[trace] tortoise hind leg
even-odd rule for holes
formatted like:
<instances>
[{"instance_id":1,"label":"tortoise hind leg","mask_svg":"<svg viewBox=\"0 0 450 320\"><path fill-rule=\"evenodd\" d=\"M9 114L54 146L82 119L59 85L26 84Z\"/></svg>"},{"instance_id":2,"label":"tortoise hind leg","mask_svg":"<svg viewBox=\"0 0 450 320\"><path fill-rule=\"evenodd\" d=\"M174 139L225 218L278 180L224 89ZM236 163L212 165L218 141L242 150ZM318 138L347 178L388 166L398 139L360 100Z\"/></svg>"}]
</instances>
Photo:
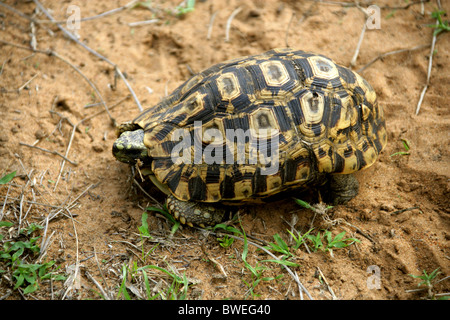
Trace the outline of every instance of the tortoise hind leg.
<instances>
[{"instance_id":1,"label":"tortoise hind leg","mask_svg":"<svg viewBox=\"0 0 450 320\"><path fill-rule=\"evenodd\" d=\"M166 202L168 211L178 220L182 223L190 226L197 225L202 227L211 226L215 225L222 222L227 212L226 207L222 206L216 206L206 203L202 203L187 201L183 201L179 200L170 194L167 198Z\"/></svg>"},{"instance_id":2,"label":"tortoise hind leg","mask_svg":"<svg viewBox=\"0 0 450 320\"><path fill-rule=\"evenodd\" d=\"M329 200L332 204L336 205L341 204L345 204L357 195L359 188L359 184L356 178L351 174L334 174L329 177L328 185L329 185Z\"/></svg>"}]
</instances>

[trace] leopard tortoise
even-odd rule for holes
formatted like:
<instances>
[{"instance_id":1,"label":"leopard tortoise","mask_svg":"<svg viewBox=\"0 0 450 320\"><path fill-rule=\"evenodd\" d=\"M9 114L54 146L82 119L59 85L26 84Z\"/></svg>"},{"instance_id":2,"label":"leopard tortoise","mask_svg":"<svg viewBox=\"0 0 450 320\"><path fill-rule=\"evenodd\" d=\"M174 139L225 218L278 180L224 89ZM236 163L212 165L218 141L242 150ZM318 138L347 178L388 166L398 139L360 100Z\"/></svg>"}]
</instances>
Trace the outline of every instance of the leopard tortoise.
<instances>
[{"instance_id":1,"label":"leopard tortoise","mask_svg":"<svg viewBox=\"0 0 450 320\"><path fill-rule=\"evenodd\" d=\"M155 106L148 108L133 120L118 127L118 137L113 146L113 154L119 161L137 166L141 174L149 177L155 185L167 194L167 209L177 219L186 224L203 226L216 224L223 219L228 205L256 202L278 193L296 188L303 189L326 185L329 202L336 204L347 202L358 194L358 182L351 173L372 166L386 144L387 138L382 107L378 105L375 91L368 82L356 73L321 55L288 49L275 49L258 55L244 57L217 64L193 76Z\"/></svg>"}]
</instances>

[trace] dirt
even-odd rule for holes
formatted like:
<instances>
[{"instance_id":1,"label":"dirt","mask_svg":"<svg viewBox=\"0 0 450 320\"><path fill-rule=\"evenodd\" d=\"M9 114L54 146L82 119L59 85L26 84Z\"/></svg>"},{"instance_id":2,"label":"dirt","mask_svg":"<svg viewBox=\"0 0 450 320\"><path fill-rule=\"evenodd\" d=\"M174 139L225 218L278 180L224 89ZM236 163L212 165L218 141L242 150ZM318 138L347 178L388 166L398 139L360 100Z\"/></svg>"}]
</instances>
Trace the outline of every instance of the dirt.
<instances>
[{"instance_id":1,"label":"dirt","mask_svg":"<svg viewBox=\"0 0 450 320\"><path fill-rule=\"evenodd\" d=\"M118 123L130 120L140 112L123 81L115 76L114 67L69 39L52 23L36 22L32 28L30 21L0 5L0 117L0 176L17 170L15 180L0 188L1 220L13 222L13 227L0 229L5 241L16 239L18 229L33 223L41 223L40 239L51 239L42 261L54 261L60 268L58 273L69 277L73 266L80 266L76 281L41 281L39 290L29 294L13 289L12 276L1 272L0 297L10 299L103 299L93 277L112 298L118 298L124 266L128 266L127 291L132 299L145 297L142 273L132 271L134 266L158 266L173 273L185 274L190 283L186 299L300 299L298 286L290 274L278 264L265 262L270 256L249 243L247 261L252 266L266 266L261 276L282 278L260 282L251 292L246 284L254 280L241 258L245 244L239 239L224 249L213 235L185 226L170 235L172 224L160 215L150 211L148 221L151 238L141 239L138 229L144 208L155 204L133 182L129 167L115 160L111 153L115 130L94 90L73 66L94 83L110 108L111 117ZM380 9L380 29L366 30L353 70L358 70L382 54L401 49L422 48L389 55L368 66L361 74L374 88L387 118L388 144L375 165L357 174L361 186L358 196L345 205L336 206L327 212L334 225L298 205L290 197L267 205L240 207L241 225L251 241L274 242L273 235L278 234L291 246L293 270L314 299L417 299L427 298L427 291L413 291L420 281L411 276L439 269L438 280L450 274L449 158L449 114L450 43L448 34L439 35L434 52L430 81L419 112L415 114L422 89L426 83L432 31L428 25L436 22L431 16L437 3L414 4L398 1L376 1ZM351 1L348 5L299 1L252 0L197 1L194 10L181 16L173 14L180 1L149 1L150 8L142 6L82 22L78 31L80 41L107 58L121 70L144 108L154 105L194 73L225 60L285 46L323 54L348 67L354 55L365 19L364 14ZM289 234L294 216L296 230L307 233L313 221L314 233L328 229L334 236L341 232L360 241L345 248L308 253L304 247L294 250ZM70 17L69 4L79 5L81 17L90 17L125 5L129 1L41 1L57 21ZM147 269L153 294L162 291L168 299L171 279L157 269ZM49 20L32 2L4 1L17 11L40 20ZM52 50L66 60L11 45L29 48L34 36L39 51ZM448 279L434 285L432 292L439 295L450 291ZM241 8L229 25L229 42L225 40L228 19L236 8ZM164 196L146 184L147 192L161 202ZM128 23L158 18L155 23L132 27ZM76 165L59 156L23 144L32 145L64 155ZM449 12L450 3L442 1L443 9ZM208 38L208 28L213 14L215 18ZM361 1L360 6L366 9L371 3ZM28 256L26 261L36 262L36 257Z\"/></svg>"}]
</instances>

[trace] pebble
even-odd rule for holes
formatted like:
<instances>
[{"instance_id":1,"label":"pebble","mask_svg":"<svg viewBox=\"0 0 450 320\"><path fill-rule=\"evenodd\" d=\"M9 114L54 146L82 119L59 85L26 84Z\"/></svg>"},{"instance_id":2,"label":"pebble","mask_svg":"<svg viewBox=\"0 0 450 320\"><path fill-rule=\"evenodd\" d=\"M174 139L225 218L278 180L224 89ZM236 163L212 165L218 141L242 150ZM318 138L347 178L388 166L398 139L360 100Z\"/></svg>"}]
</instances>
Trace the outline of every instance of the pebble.
<instances>
[{"instance_id":1,"label":"pebble","mask_svg":"<svg viewBox=\"0 0 450 320\"><path fill-rule=\"evenodd\" d=\"M99 144L93 144L92 149L96 152L100 152L104 151L104 149L103 145Z\"/></svg>"},{"instance_id":2,"label":"pebble","mask_svg":"<svg viewBox=\"0 0 450 320\"><path fill-rule=\"evenodd\" d=\"M395 210L394 206L390 204L381 204L380 206L380 210L387 211L387 212L391 212Z\"/></svg>"}]
</instances>

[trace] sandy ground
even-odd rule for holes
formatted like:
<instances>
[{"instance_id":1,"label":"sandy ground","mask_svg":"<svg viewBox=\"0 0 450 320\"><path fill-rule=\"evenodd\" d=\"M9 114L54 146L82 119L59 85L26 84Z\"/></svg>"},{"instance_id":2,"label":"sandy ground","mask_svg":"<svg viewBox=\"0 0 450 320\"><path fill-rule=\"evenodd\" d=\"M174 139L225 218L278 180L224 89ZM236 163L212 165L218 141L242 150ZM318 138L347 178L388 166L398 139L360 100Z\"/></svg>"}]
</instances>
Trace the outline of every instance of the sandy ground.
<instances>
[{"instance_id":1,"label":"sandy ground","mask_svg":"<svg viewBox=\"0 0 450 320\"><path fill-rule=\"evenodd\" d=\"M144 207L155 204L133 184L129 168L114 159L110 151L116 131L100 102L95 90L71 65L75 67L96 86L110 108L111 117L118 123L134 118L140 112L123 81L115 76L114 67L69 39L52 23L30 21L0 6L0 40L28 48L34 38L37 50L53 50L61 59L0 42L0 176L16 170L18 174L11 183L0 187L0 220L13 222L14 226L0 228L3 242L17 240L17 230L33 223L48 224L40 233L41 239L51 240L40 263L53 260L61 267L58 273L68 277L73 266L80 266L76 282L42 281L39 290L27 295L13 288L10 270L0 261L0 297L8 299L101 299L99 287L117 299L124 266L157 266L187 277L190 283L186 299L300 299L298 285L287 271L274 263L260 261L272 258L251 244L248 248L248 264L267 267L262 277L282 277L276 280L262 281L250 292L247 284L254 280L242 261L243 241L237 240L228 248L221 247L215 237L185 226L170 237L171 224L160 215L149 213L148 223L152 238L142 240L138 232ZM291 247L297 267L291 267L314 299L418 299L427 297L427 291L411 292L420 282L409 275L440 269L439 280L450 273L449 159L449 81L450 43L448 34L439 35L435 48L430 83L419 113L415 113L421 91L426 82L432 31L427 25L436 22L431 16L436 7L435 1L407 6L405 1L374 1L380 8L380 29L366 30L353 70L359 70L381 54L401 49L421 48L390 55L376 61L360 73L376 90L387 119L388 144L376 164L359 174L360 194L346 205L337 206L328 212L330 219L340 221L332 226L319 216L314 219L314 233L325 228L335 235L343 231L360 242L341 249L308 253L304 247L294 250L287 230L309 231L313 216L312 212L299 206L290 198L263 206L241 207L240 215L245 233L261 241L274 242L273 235L279 234ZM144 108L155 104L194 73L224 60L286 46L324 54L340 64L350 66L365 20L364 14L350 1L349 5L298 1L253 0L197 1L194 10L180 17L173 14L180 1L157 0L148 7L143 6L82 22L77 32L82 42L107 58L123 72ZM57 21L70 17L69 4L78 5L83 19L126 5L128 1L42 1ZM161 291L168 299L172 279L157 269L147 269L153 295ZM142 273L129 271L126 280L128 294L132 299L146 297ZM32 2L4 1L18 11L39 20L49 19ZM450 292L450 281L444 279L433 287L433 294ZM28 144L65 155L74 165L57 155L24 145ZM229 42L225 41L228 18L240 7L229 27ZM157 190L146 185L149 194L161 201L163 197ZM158 18L155 23L131 27L130 23ZM405 139L410 147L407 155L392 155L404 151ZM37 256L27 255L27 263L37 263ZM443 1L444 10L450 11L449 2ZM361 1L360 6L366 9L370 3ZM181 294L181 285L174 292Z\"/></svg>"}]
</instances>

